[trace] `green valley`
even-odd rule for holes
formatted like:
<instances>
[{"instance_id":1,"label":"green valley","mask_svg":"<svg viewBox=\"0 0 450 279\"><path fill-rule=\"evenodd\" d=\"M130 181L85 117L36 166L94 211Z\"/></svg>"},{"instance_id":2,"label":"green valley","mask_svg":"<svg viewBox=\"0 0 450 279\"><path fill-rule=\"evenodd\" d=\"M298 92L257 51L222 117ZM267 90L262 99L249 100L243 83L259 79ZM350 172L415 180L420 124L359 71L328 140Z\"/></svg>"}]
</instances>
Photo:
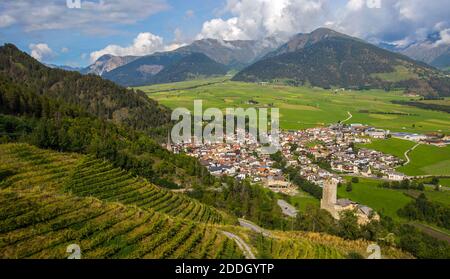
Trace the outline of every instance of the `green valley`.
<instances>
[{"instance_id":1,"label":"green valley","mask_svg":"<svg viewBox=\"0 0 450 279\"><path fill-rule=\"evenodd\" d=\"M349 123L361 123L398 132L415 132L422 133L437 132L450 133L450 121L447 113L416 108L390 103L395 100L408 100L412 98L403 95L400 91L387 92L380 90L354 91L328 90L310 87L294 87L272 84L245 83L229 81L224 78L224 82L188 89L195 84L208 84L205 80L197 82L178 83L174 85L158 85L141 87L137 88L147 93L148 96L171 108L185 107L192 110L194 100L203 100L204 108L211 107L223 108L232 107L274 107L280 109L280 124L282 129L302 129L326 125L347 119L349 111L353 116ZM217 82L218 79L212 79L211 83Z\"/></svg>"}]
</instances>

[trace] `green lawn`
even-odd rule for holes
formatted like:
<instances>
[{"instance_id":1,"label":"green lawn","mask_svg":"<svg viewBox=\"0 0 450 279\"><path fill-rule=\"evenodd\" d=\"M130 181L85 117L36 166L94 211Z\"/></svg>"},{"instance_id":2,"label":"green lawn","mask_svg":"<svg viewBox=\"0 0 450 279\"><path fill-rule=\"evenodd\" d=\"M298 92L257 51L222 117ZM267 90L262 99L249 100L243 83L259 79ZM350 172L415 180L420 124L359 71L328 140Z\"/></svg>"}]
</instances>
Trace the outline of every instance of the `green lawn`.
<instances>
[{"instance_id":1,"label":"green lawn","mask_svg":"<svg viewBox=\"0 0 450 279\"><path fill-rule=\"evenodd\" d=\"M410 141L393 138L389 139L383 140L372 140L372 143L363 145L361 144L357 146L360 147L376 150L382 152L386 154L390 154L402 159L406 160L404 153L408 150L412 148L412 147L417 144L411 141Z\"/></svg>"},{"instance_id":2,"label":"green lawn","mask_svg":"<svg viewBox=\"0 0 450 279\"><path fill-rule=\"evenodd\" d=\"M326 125L348 118L348 112L352 112L353 118L347 123L361 123L395 131L426 133L440 131L450 134L450 117L446 113L393 104L391 100L408 100L412 98L404 96L399 92L385 92L381 90L359 91L345 91L336 93L332 90L306 87L295 87L276 85L265 85L227 81L191 89L186 88L201 84L220 81L221 77L209 80L191 81L172 84L149 86L138 88L148 93L148 96L171 108L185 107L192 110L194 100L203 100L204 108L215 107L222 109L240 107L275 107L280 109L280 124L282 129L302 129ZM174 91L151 93L156 91L167 90L175 87ZM250 100L258 101L257 105L249 104ZM226 76L221 78L226 81Z\"/></svg>"},{"instance_id":3,"label":"green lawn","mask_svg":"<svg viewBox=\"0 0 450 279\"><path fill-rule=\"evenodd\" d=\"M408 175L450 175L450 146L442 147L438 147L430 145L421 145L413 151L408 154L412 161L408 165L398 168L399 171L404 173Z\"/></svg>"},{"instance_id":4,"label":"green lawn","mask_svg":"<svg viewBox=\"0 0 450 279\"><path fill-rule=\"evenodd\" d=\"M306 209L310 206L320 207L320 201L307 193L304 192L300 190L300 193L295 196L291 197L289 197L289 203L294 206L299 210L302 212L306 212Z\"/></svg>"},{"instance_id":5,"label":"green lawn","mask_svg":"<svg viewBox=\"0 0 450 279\"><path fill-rule=\"evenodd\" d=\"M440 184L443 186L450 187L450 178L446 178L444 179L440 179Z\"/></svg>"},{"instance_id":6,"label":"green lawn","mask_svg":"<svg viewBox=\"0 0 450 279\"><path fill-rule=\"evenodd\" d=\"M341 198L347 198L351 200L368 206L374 209L375 211L380 212L396 220L402 219L397 214L397 210L403 207L408 203L412 201L412 198L408 197L402 191L380 188L378 186L381 181L370 179L364 179L360 178L358 183L353 183L353 188L352 192L347 192L345 185L341 186L338 190L338 196ZM346 179L350 182L350 177Z\"/></svg>"},{"instance_id":7,"label":"green lawn","mask_svg":"<svg viewBox=\"0 0 450 279\"><path fill-rule=\"evenodd\" d=\"M439 202L446 205L446 206L450 206L450 191L442 191L438 192L436 191L430 190L425 192L426 197L427 197L430 201Z\"/></svg>"}]
</instances>

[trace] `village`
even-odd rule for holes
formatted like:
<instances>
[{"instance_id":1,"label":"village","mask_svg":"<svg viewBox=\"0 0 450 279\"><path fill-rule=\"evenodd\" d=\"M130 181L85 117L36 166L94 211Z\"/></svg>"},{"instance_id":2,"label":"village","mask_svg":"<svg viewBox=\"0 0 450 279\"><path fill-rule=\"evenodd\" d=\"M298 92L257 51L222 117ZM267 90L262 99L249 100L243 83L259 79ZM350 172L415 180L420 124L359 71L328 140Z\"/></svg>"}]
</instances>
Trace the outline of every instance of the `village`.
<instances>
[{"instance_id":1,"label":"village","mask_svg":"<svg viewBox=\"0 0 450 279\"><path fill-rule=\"evenodd\" d=\"M339 182L344 182L342 176L346 175L377 178L392 181L400 181L409 178L395 169L403 164L402 160L393 156L376 151L363 148L357 148L358 144L370 143L372 139L382 139L392 136L418 141L433 140L428 144L436 144L436 140L423 135L419 135L403 133L391 134L387 131L360 124L334 124L329 126L296 131L280 131L279 149L288 166L298 167L301 177L321 187L324 186L325 181L332 179ZM175 153L184 153L199 159L202 165L208 168L211 174L217 176L225 175L234 177L239 180L248 179L254 183L259 183L276 192L281 192L288 195L295 195L298 188L290 183L289 177L285 177L273 157L260 152L261 146L250 134L246 134L246 142L236 143L213 143L195 144L194 141L177 144L166 143L168 148Z\"/></svg>"}]
</instances>

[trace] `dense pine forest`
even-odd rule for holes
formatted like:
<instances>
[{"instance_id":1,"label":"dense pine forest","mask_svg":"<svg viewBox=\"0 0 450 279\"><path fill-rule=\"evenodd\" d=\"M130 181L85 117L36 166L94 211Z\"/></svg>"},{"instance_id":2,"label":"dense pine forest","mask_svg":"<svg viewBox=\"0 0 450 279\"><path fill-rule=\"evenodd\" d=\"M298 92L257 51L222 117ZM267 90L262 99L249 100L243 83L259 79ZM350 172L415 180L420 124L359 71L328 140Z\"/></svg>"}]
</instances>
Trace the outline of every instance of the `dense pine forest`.
<instances>
[{"instance_id":1,"label":"dense pine forest","mask_svg":"<svg viewBox=\"0 0 450 279\"><path fill-rule=\"evenodd\" d=\"M84 76L78 73L48 68L17 49L14 45L8 44L0 48L0 86L2 94L0 102L2 112L39 117L52 117L56 115L77 117L84 112L106 120L111 120L115 123L141 130L160 126L169 122L170 116L169 109L162 107L158 103L147 98L143 92L125 89L94 75L88 75Z\"/></svg>"}]
</instances>

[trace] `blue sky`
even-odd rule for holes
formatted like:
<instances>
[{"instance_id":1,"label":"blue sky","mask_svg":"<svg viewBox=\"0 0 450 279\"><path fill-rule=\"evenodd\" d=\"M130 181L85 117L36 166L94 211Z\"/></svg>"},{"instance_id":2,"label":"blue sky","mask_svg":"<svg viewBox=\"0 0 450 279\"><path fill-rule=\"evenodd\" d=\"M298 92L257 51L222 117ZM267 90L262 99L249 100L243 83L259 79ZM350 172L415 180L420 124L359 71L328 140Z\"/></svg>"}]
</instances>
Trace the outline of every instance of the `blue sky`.
<instances>
[{"instance_id":1,"label":"blue sky","mask_svg":"<svg viewBox=\"0 0 450 279\"><path fill-rule=\"evenodd\" d=\"M310 32L316 28L326 26L374 42L389 42L400 47L422 40L432 33L441 34L442 43L450 43L450 0L435 0L431 1L411 0L189 0L81 0L82 9L67 9L66 0L1 0L0 5L0 44L11 42L43 62L63 65L86 66L100 55L107 53L118 55L144 55L159 51L170 50L194 40L207 37L226 40L243 39L260 39L270 36L275 37L282 41L297 33Z\"/></svg>"},{"instance_id":2,"label":"blue sky","mask_svg":"<svg viewBox=\"0 0 450 279\"><path fill-rule=\"evenodd\" d=\"M169 42L175 39L173 34L177 28L183 31L186 37L190 36L194 37L201 28L203 22L213 17L215 11L224 5L224 2L215 0L194 0L190 1L176 0L163 1L168 5L160 11L147 17L137 21L132 24L117 24L111 23L107 25L110 30L93 34L89 33L90 26L84 26L79 28L75 25L62 29L48 29L32 31L25 31L23 25L17 24L2 28L0 27L0 44L8 43L13 43L23 50L30 51L29 46L31 44L46 43L56 54L47 57L46 62L58 64L81 65L86 65L89 61L89 56L85 56L85 59L81 59L83 54L89 54L95 50L101 49L110 44L127 45L141 32L149 32L162 37ZM80 11L76 9L67 9L67 13L76 15ZM66 53L61 53L62 48L66 48L70 51ZM61 7L65 7L65 0L60 0ZM45 5L46 0L42 1L42 5ZM0 15L2 5L0 2Z\"/></svg>"}]
</instances>

